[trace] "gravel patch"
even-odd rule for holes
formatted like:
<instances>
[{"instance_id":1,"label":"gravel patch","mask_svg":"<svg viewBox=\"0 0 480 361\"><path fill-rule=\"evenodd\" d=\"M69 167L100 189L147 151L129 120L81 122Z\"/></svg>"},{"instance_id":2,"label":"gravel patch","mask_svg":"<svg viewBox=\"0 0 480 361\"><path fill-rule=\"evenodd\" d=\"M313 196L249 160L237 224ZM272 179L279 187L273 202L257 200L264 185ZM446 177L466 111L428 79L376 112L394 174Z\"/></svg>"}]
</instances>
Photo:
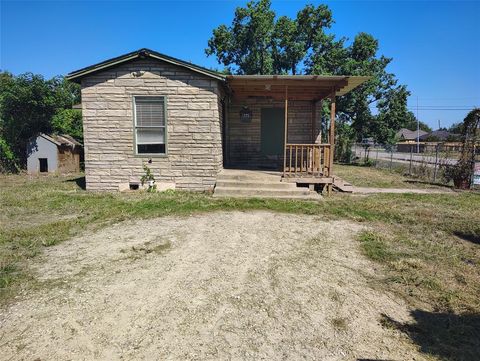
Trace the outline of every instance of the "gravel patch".
<instances>
[{"instance_id":1,"label":"gravel patch","mask_svg":"<svg viewBox=\"0 0 480 361\"><path fill-rule=\"evenodd\" d=\"M373 287L380 272L373 264L361 255L356 237L362 225L344 221L326 221L317 216L303 216L264 212L218 212L184 217L168 217L120 223L93 234L88 234L47 249L35 262L34 270L42 286L0 312L0 360L180 360L191 359L214 360L266 359L353 360L360 359L423 360L416 348L398 331L383 328L380 323L381 313L403 322L410 321L409 310L402 301Z\"/></svg>"}]
</instances>

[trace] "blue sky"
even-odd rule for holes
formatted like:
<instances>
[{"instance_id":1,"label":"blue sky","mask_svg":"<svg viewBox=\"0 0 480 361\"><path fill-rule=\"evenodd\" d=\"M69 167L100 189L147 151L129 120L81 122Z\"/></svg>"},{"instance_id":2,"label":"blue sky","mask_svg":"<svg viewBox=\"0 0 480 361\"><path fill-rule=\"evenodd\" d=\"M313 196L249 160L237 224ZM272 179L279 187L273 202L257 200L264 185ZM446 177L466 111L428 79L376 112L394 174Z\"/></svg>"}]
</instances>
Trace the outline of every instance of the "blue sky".
<instances>
[{"instance_id":1,"label":"blue sky","mask_svg":"<svg viewBox=\"0 0 480 361\"><path fill-rule=\"evenodd\" d=\"M207 58L204 51L213 28L223 23L230 25L235 7L245 5L245 1L55 1L36 1L30 2L1 0L0 68L17 74L29 71L42 74L47 78L72 71L139 48L145 47L208 67L218 67L214 57ZM420 107L419 118L436 129L439 119L443 127L464 119L467 110L424 110L430 108L462 109L480 105L480 28L478 24L480 1L463 2L459 1L375 1L327 1L336 22L332 29L335 34L352 39L359 31L371 32L380 42L380 53L394 58L389 68L412 93L408 104L415 110L418 97ZM316 1L274 1L272 6L278 15L292 16L307 3L320 4Z\"/></svg>"}]
</instances>

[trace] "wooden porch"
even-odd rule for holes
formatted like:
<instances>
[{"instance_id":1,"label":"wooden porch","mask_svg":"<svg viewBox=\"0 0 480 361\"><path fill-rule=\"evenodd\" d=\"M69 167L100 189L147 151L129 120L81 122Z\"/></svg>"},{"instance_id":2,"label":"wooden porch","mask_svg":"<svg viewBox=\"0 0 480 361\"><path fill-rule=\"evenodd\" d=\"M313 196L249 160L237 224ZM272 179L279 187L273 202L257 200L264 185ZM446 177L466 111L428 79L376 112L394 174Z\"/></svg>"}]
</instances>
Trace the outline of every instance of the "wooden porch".
<instances>
[{"instance_id":1,"label":"wooden porch","mask_svg":"<svg viewBox=\"0 0 480 361\"><path fill-rule=\"evenodd\" d=\"M283 103L284 109L283 165L281 181L314 185L319 184L325 185L330 192L333 182L333 162L335 147L335 125L336 97L345 94L368 79L367 77L331 76L282 75L277 76L247 75L230 75L227 79L233 98L239 101L251 99L269 99L273 101ZM297 101L305 102L311 106L310 119L310 130L304 129L304 132L308 132L301 143L290 141L289 127L296 124L291 121L297 121L298 117L289 118L295 114L289 114L289 103ZM318 114L324 123L321 127L328 130L326 134L321 134L321 129L317 129L317 108L322 112L324 102L328 102L329 110L326 114Z\"/></svg>"},{"instance_id":2,"label":"wooden porch","mask_svg":"<svg viewBox=\"0 0 480 361\"><path fill-rule=\"evenodd\" d=\"M283 174L283 181L289 182L315 184L328 184L333 183L330 171L331 152L331 148L330 144L294 144L286 143L285 150L286 158L284 163Z\"/></svg>"}]
</instances>

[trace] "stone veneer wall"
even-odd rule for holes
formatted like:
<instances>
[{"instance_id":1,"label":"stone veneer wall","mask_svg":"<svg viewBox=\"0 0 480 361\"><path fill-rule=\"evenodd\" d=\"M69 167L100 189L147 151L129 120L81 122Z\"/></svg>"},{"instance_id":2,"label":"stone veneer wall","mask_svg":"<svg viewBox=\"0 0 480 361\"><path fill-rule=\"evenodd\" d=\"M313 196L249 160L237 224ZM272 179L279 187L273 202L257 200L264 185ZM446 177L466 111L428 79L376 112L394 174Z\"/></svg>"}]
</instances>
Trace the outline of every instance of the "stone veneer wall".
<instances>
[{"instance_id":1,"label":"stone veneer wall","mask_svg":"<svg viewBox=\"0 0 480 361\"><path fill-rule=\"evenodd\" d=\"M152 157L152 163L148 164L161 188L174 186L178 189L209 190L215 185L216 177L222 166L221 115L219 109L219 98L222 86L220 82L206 76L160 61L147 59L133 61L86 77L82 81L82 109L84 128L85 169L87 190L118 190L131 182L138 182L143 173L142 165L150 158L143 156L136 156L134 152L133 103L133 95L167 96L167 156ZM134 72L142 72L140 76Z\"/></svg>"},{"instance_id":2,"label":"stone veneer wall","mask_svg":"<svg viewBox=\"0 0 480 361\"><path fill-rule=\"evenodd\" d=\"M258 168L266 168L281 169L283 166L283 153L278 159L274 157L267 157L261 153L261 108L284 108L284 101L276 101L265 99L259 99L251 98L243 100L236 100L234 97L229 104L227 134L227 165L231 167ZM312 139L312 103L309 101L289 101L288 106L288 143L303 143L310 144L314 142ZM252 111L252 119L250 123L241 122L239 114L242 106L248 106ZM321 116L320 101L316 103L316 130L315 139L320 132ZM284 119L279 119L279 126L283 126Z\"/></svg>"}]
</instances>

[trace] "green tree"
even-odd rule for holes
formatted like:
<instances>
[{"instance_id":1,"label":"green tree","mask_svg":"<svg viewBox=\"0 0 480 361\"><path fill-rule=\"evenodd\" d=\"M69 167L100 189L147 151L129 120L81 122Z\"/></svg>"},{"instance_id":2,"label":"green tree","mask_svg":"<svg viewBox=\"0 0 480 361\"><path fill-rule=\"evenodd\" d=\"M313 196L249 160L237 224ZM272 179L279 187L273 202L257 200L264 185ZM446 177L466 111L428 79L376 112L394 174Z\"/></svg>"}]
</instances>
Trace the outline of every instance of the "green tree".
<instances>
[{"instance_id":1,"label":"green tree","mask_svg":"<svg viewBox=\"0 0 480 361\"><path fill-rule=\"evenodd\" d=\"M235 66L234 71L241 74L269 74L273 72L273 66L272 37L274 30L274 22L275 14L270 8L270 0L262 0L258 2L248 2L246 8L237 7L234 18L231 26L222 25L213 30L213 36L208 42L207 55L215 54L219 62L224 64L228 68Z\"/></svg>"},{"instance_id":2,"label":"green tree","mask_svg":"<svg viewBox=\"0 0 480 361\"><path fill-rule=\"evenodd\" d=\"M417 120L413 113L409 112L410 114L407 119L405 123L403 123L402 128L405 128L411 130L416 130L417 128ZM433 128L429 127L425 122L419 121L419 129L427 132L431 132Z\"/></svg>"},{"instance_id":3,"label":"green tree","mask_svg":"<svg viewBox=\"0 0 480 361\"><path fill-rule=\"evenodd\" d=\"M333 22L332 14L326 5L319 5L317 8L312 5L308 5L297 13L296 19L291 19L285 16L280 17L275 23L274 27L272 52L273 50L273 61L274 73L279 74L296 74L300 71L299 67L302 63L314 44L329 36L324 33L324 29L330 28Z\"/></svg>"},{"instance_id":4,"label":"green tree","mask_svg":"<svg viewBox=\"0 0 480 361\"><path fill-rule=\"evenodd\" d=\"M448 128L448 131L454 134L462 134L464 130L464 123L462 122L458 122L453 124Z\"/></svg>"},{"instance_id":5,"label":"green tree","mask_svg":"<svg viewBox=\"0 0 480 361\"><path fill-rule=\"evenodd\" d=\"M82 142L83 142L83 131L82 114L80 110L76 109L59 109L53 116L51 122L52 129L54 133L61 134L67 134Z\"/></svg>"},{"instance_id":6,"label":"green tree","mask_svg":"<svg viewBox=\"0 0 480 361\"><path fill-rule=\"evenodd\" d=\"M73 107L71 106L80 101L80 90L78 85L71 83L59 76L46 81L41 75L27 73L16 76L4 71L0 75L0 137L2 144L0 158L5 165L7 161L17 167L24 166L26 159L26 146L29 139L40 132L51 132L55 130L51 120L60 110ZM54 127L61 129L59 119Z\"/></svg>"},{"instance_id":7,"label":"green tree","mask_svg":"<svg viewBox=\"0 0 480 361\"><path fill-rule=\"evenodd\" d=\"M336 40L332 37L324 37L323 42L316 46L306 62L310 73L319 74L370 76L372 78L353 91L337 100L337 107L339 115L343 115L354 129L357 140L366 137L374 137L377 142L384 142L399 129L395 129L386 132L385 128L391 129L390 125L396 121L391 121L383 127L378 129L378 123L387 120L387 110L392 115L398 113L398 101L409 95L404 86L398 86L394 75L387 72L386 68L392 59L377 55L379 47L378 41L368 33L359 33L354 39L351 45L345 47L345 39ZM376 106L378 110L378 115L374 116L371 109ZM333 53L327 49L334 49ZM389 102L396 101L395 105ZM394 107L397 111L393 112Z\"/></svg>"},{"instance_id":8,"label":"green tree","mask_svg":"<svg viewBox=\"0 0 480 361\"><path fill-rule=\"evenodd\" d=\"M392 59L379 54L379 42L372 35L362 32L356 35L350 45L347 38L338 38L333 34L327 32L334 22L331 10L325 5L314 6L309 4L299 11L294 19L286 16L277 17L271 9L269 0L261 0L248 2L246 8L237 7L234 19L231 26L221 25L215 29L206 49L206 55L215 55L218 62L223 64L238 74L297 74L302 73L324 75L359 75L368 76L372 78L353 91L337 100L338 119L342 119L342 133L338 127L338 136L348 136L352 138L374 137L378 142L392 142L397 131L414 118L412 113L408 112L406 101L409 93L405 85L399 85L395 75L386 70ZM354 130L349 132L348 126Z\"/></svg>"}]
</instances>

